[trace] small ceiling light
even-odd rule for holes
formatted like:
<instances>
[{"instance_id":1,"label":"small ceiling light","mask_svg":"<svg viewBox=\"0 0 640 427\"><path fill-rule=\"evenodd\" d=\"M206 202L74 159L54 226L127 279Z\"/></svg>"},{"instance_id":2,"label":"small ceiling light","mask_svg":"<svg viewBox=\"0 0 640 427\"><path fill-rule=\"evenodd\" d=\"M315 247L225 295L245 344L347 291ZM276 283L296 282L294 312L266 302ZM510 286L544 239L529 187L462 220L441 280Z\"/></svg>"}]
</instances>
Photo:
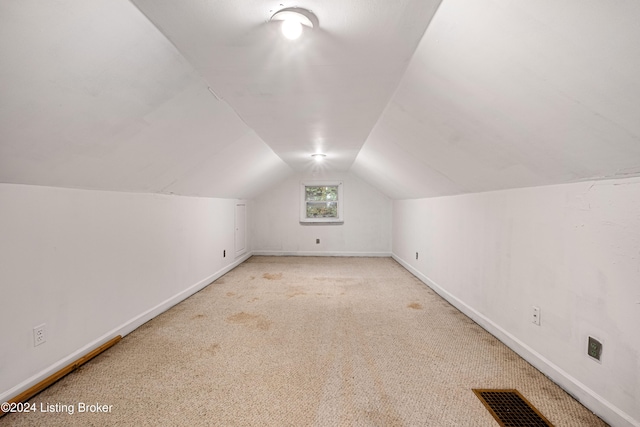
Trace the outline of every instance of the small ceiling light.
<instances>
[{"instance_id":1,"label":"small ceiling light","mask_svg":"<svg viewBox=\"0 0 640 427\"><path fill-rule=\"evenodd\" d=\"M301 24L297 21L293 20L283 20L281 28L282 33L287 39L292 40L298 39L302 33L303 29Z\"/></svg>"},{"instance_id":2,"label":"small ceiling light","mask_svg":"<svg viewBox=\"0 0 640 427\"><path fill-rule=\"evenodd\" d=\"M317 153L316 154L312 154L311 157L315 159L316 162L322 162L323 160L326 156L325 154Z\"/></svg>"},{"instance_id":3,"label":"small ceiling light","mask_svg":"<svg viewBox=\"0 0 640 427\"><path fill-rule=\"evenodd\" d=\"M310 10L294 7L292 8L285 8L275 13L270 19L272 21L282 21L281 30L284 36L289 39L292 40L298 39L302 34L304 26L312 29L318 27L318 19Z\"/></svg>"}]
</instances>

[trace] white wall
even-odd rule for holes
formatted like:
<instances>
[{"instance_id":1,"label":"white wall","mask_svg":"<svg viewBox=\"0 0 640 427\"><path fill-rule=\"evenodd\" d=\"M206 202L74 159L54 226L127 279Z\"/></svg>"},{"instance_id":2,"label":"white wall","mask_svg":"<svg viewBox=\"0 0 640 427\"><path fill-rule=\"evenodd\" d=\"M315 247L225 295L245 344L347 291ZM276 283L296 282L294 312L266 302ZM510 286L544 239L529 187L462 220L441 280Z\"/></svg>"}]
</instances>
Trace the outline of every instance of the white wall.
<instances>
[{"instance_id":1,"label":"white wall","mask_svg":"<svg viewBox=\"0 0 640 427\"><path fill-rule=\"evenodd\" d=\"M613 426L640 425L640 225L640 179L589 182L426 199L394 201L393 206L393 254L400 262L471 317L509 345ZM588 335L599 338L604 344L601 364L591 360L586 354ZM541 326L531 323L531 306L541 307Z\"/></svg>"},{"instance_id":2,"label":"white wall","mask_svg":"<svg viewBox=\"0 0 640 427\"><path fill-rule=\"evenodd\" d=\"M9 399L116 335L126 333L203 287L235 265L234 255L234 200L79 190L7 184L0 184L0 282L2 298L0 324L4 325L0 347L0 402ZM32 327L46 322L47 342L34 348Z\"/></svg>"},{"instance_id":3,"label":"white wall","mask_svg":"<svg viewBox=\"0 0 640 427\"><path fill-rule=\"evenodd\" d=\"M271 190L254 199L250 204L251 209L250 234L252 238L251 248L254 254L297 255L320 255L389 256L391 251L391 200L369 185L352 174L338 173L297 174L292 176ZM344 204L344 224L300 224L300 182L315 180L339 180L343 182ZM320 244L316 244L316 238L320 238Z\"/></svg>"}]
</instances>

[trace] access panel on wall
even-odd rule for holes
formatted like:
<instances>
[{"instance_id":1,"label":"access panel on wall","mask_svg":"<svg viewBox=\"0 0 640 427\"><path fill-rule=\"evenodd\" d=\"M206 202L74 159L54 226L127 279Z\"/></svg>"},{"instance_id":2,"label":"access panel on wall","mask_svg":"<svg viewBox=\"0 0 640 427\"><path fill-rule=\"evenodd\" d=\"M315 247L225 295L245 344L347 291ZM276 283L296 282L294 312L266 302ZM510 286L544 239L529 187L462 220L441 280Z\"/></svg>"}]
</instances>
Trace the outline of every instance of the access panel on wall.
<instances>
[{"instance_id":1,"label":"access panel on wall","mask_svg":"<svg viewBox=\"0 0 640 427\"><path fill-rule=\"evenodd\" d=\"M241 255L246 252L246 203L236 203L235 208L235 255L237 256Z\"/></svg>"}]
</instances>

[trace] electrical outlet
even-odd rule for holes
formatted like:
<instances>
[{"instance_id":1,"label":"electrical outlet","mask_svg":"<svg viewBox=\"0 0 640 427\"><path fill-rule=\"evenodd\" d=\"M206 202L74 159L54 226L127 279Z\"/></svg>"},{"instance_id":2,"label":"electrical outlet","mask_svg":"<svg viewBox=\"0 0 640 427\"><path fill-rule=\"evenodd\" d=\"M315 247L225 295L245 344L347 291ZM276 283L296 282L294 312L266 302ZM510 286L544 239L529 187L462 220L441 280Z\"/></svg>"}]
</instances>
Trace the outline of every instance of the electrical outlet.
<instances>
[{"instance_id":1,"label":"electrical outlet","mask_svg":"<svg viewBox=\"0 0 640 427\"><path fill-rule=\"evenodd\" d=\"M223 258L226 257L226 250L223 250Z\"/></svg>"},{"instance_id":2,"label":"electrical outlet","mask_svg":"<svg viewBox=\"0 0 640 427\"><path fill-rule=\"evenodd\" d=\"M46 324L42 324L33 328L34 343L34 347L42 344L46 342Z\"/></svg>"},{"instance_id":3,"label":"electrical outlet","mask_svg":"<svg viewBox=\"0 0 640 427\"><path fill-rule=\"evenodd\" d=\"M415 255L416 259L417 261L419 257L419 256L418 252L416 252L416 257Z\"/></svg>"},{"instance_id":4,"label":"electrical outlet","mask_svg":"<svg viewBox=\"0 0 640 427\"><path fill-rule=\"evenodd\" d=\"M594 359L599 362L600 362L603 346L603 344L598 340L590 336L588 338L588 349L587 354Z\"/></svg>"},{"instance_id":5,"label":"electrical outlet","mask_svg":"<svg viewBox=\"0 0 640 427\"><path fill-rule=\"evenodd\" d=\"M536 324L536 325L540 326L540 308L536 306L534 306L533 305L531 315L532 313L532 323Z\"/></svg>"},{"instance_id":6,"label":"electrical outlet","mask_svg":"<svg viewBox=\"0 0 640 427\"><path fill-rule=\"evenodd\" d=\"M320 239L318 237L316 240L316 244L319 244L320 243Z\"/></svg>"}]
</instances>

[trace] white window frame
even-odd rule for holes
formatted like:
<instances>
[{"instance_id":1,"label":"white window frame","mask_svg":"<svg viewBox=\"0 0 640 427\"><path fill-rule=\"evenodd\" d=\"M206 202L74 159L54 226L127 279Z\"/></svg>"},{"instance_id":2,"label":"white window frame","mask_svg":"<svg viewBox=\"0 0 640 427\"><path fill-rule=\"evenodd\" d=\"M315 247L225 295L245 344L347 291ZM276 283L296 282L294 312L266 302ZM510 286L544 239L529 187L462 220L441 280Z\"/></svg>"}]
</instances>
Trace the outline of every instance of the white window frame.
<instances>
[{"instance_id":1,"label":"white window frame","mask_svg":"<svg viewBox=\"0 0 640 427\"><path fill-rule=\"evenodd\" d=\"M305 182L302 182L300 188L300 223L344 223L343 210L344 201L343 188L343 183L340 181L309 181ZM315 187L319 186L338 186L337 217L325 218L319 218L315 217L311 218L307 218L307 214L306 187Z\"/></svg>"}]
</instances>

